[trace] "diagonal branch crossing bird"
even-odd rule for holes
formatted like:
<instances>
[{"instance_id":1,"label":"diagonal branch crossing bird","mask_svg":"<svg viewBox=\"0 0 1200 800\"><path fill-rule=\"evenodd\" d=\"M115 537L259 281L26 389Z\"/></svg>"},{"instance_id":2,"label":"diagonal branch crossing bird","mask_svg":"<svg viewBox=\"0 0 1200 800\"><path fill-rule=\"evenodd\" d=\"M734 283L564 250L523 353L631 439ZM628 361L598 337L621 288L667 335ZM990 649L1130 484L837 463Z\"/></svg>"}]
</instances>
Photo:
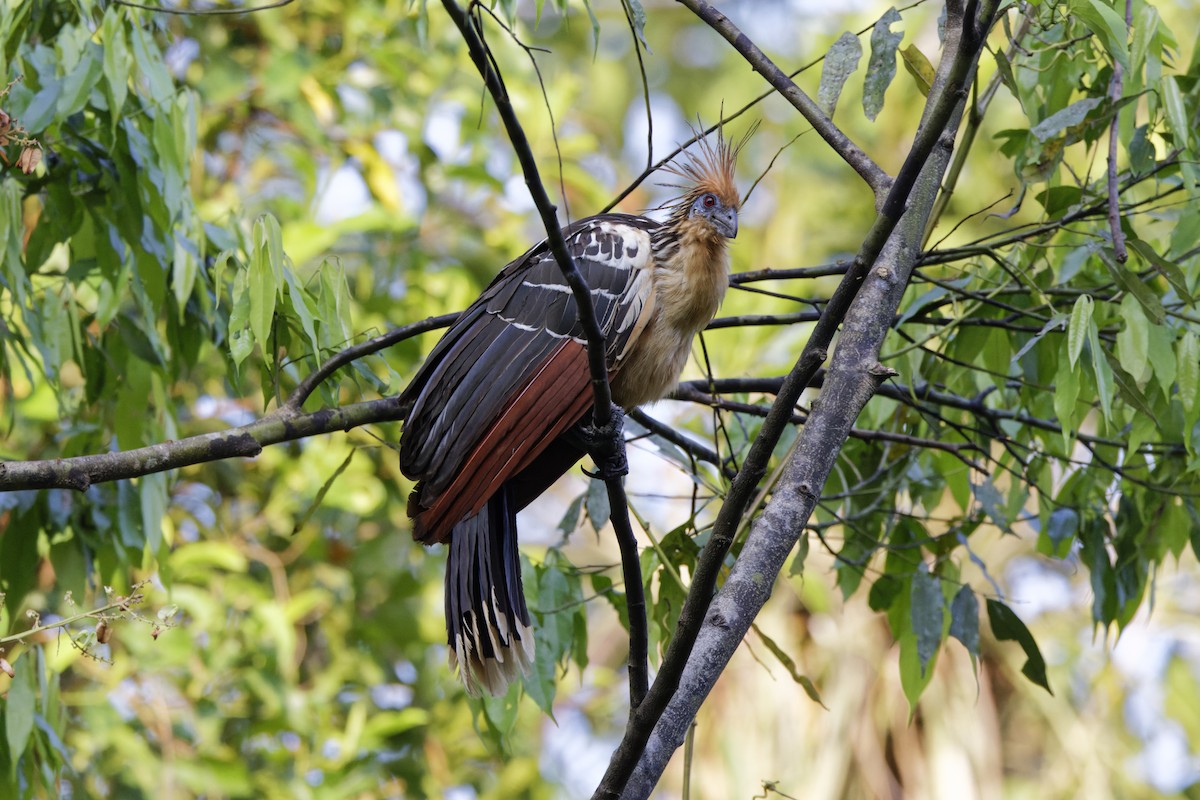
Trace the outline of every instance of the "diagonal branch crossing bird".
<instances>
[{"instance_id":1,"label":"diagonal branch crossing bird","mask_svg":"<svg viewBox=\"0 0 1200 800\"><path fill-rule=\"evenodd\" d=\"M409 409L400 444L401 472L418 482L408 502L416 539L426 544L449 542L444 601L451 661L470 693L501 693L530 666L533 656L533 635L520 577L516 516L586 453L578 427L589 419L593 400L584 335L579 324L576 301L545 240L506 266L437 344L400 398ZM577 221L563 230L569 250L587 284L606 344L605 350L613 401L625 410L663 397L674 387L690 353L694 336L712 320L725 294L729 272L727 240L736 237L740 199L734 180L735 161L745 140L734 146L719 135L715 145L702 139L684 161L663 168L682 181L665 223L629 214L607 213Z\"/></svg>"}]
</instances>

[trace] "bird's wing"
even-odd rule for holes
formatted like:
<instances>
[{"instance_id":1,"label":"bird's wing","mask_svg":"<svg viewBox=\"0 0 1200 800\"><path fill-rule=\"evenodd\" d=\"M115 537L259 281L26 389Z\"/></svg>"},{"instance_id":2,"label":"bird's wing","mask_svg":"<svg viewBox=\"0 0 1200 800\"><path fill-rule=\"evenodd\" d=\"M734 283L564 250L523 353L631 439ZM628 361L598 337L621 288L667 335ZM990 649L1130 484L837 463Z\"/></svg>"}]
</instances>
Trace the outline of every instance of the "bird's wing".
<instances>
[{"instance_id":1,"label":"bird's wing","mask_svg":"<svg viewBox=\"0 0 1200 800\"><path fill-rule=\"evenodd\" d=\"M442 541L456 522L478 511L501 484L528 466L555 439L584 416L593 402L585 341L579 322L575 299L545 241L508 265L443 337L406 390L401 402L412 402L401 441L401 471L420 482L410 504L416 539ZM568 248L590 289L601 330L605 332L609 369L614 370L631 342L644 327L652 309L650 231L658 224L643 217L613 214L584 219L565 229Z\"/></svg>"}]
</instances>

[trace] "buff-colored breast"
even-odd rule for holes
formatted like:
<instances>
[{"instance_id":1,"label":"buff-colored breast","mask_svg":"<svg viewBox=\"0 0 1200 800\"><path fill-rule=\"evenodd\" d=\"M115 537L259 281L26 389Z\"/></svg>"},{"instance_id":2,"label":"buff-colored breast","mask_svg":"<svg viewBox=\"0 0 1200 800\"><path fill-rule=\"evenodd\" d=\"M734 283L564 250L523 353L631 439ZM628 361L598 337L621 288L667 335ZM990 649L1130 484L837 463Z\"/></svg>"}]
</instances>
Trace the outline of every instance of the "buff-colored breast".
<instances>
[{"instance_id":1,"label":"buff-colored breast","mask_svg":"<svg viewBox=\"0 0 1200 800\"><path fill-rule=\"evenodd\" d=\"M728 284L729 262L725 239L717 234L706 223L687 225L681 233L679 247L669 261L646 267L653 269L652 292L643 309L647 322L636 342L619 365L612 380L613 400L622 407L629 408L660 399L673 390L688 359L695 335L713 319L722 301Z\"/></svg>"}]
</instances>

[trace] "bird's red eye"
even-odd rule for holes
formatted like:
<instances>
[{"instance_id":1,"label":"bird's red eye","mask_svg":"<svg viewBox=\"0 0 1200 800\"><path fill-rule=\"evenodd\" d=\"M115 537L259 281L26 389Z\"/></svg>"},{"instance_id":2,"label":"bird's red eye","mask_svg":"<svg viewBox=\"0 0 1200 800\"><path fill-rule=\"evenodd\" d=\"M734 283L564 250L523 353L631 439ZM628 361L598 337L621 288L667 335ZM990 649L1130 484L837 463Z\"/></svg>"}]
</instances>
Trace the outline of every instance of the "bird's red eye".
<instances>
[{"instance_id":1,"label":"bird's red eye","mask_svg":"<svg viewBox=\"0 0 1200 800\"><path fill-rule=\"evenodd\" d=\"M712 194L708 194L703 197L702 202L706 208L710 208L716 205L716 199Z\"/></svg>"}]
</instances>

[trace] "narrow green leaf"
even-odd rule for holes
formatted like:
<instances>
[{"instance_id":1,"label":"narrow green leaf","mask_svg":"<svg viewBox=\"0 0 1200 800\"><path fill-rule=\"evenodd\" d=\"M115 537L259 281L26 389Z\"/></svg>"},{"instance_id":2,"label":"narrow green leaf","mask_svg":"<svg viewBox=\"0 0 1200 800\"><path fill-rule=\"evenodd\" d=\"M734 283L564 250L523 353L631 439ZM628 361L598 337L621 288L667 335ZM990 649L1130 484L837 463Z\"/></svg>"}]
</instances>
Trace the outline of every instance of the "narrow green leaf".
<instances>
[{"instance_id":1,"label":"narrow green leaf","mask_svg":"<svg viewBox=\"0 0 1200 800\"><path fill-rule=\"evenodd\" d=\"M134 25L132 29L132 48L140 79L144 80L149 88L150 98L156 104L165 104L175 92L173 80L162 59L161 53L153 39L148 26Z\"/></svg>"},{"instance_id":2,"label":"narrow green leaf","mask_svg":"<svg viewBox=\"0 0 1200 800\"><path fill-rule=\"evenodd\" d=\"M1157 11L1153 6L1146 4L1139 9L1134 20L1133 31L1133 41L1130 54L1131 68L1134 73L1140 71L1151 49L1159 40L1157 36L1160 19Z\"/></svg>"},{"instance_id":3,"label":"narrow green leaf","mask_svg":"<svg viewBox=\"0 0 1200 800\"><path fill-rule=\"evenodd\" d=\"M1066 129L1082 123L1089 113L1101 103L1099 98L1085 98L1069 105L1041 121L1031 129L1032 135L1040 141L1045 141L1056 136L1061 132Z\"/></svg>"},{"instance_id":4,"label":"narrow green leaf","mask_svg":"<svg viewBox=\"0 0 1200 800\"><path fill-rule=\"evenodd\" d=\"M973 487L976 499L987 516L1002 530L1009 531L1010 521L1008 517L1004 497L987 476L981 482Z\"/></svg>"},{"instance_id":5,"label":"narrow green leaf","mask_svg":"<svg viewBox=\"0 0 1200 800\"><path fill-rule=\"evenodd\" d=\"M994 53L998 73L1003 84L1007 87L1014 98L1020 100L1021 94L1014 76L1011 63L1006 54L1000 49L996 49Z\"/></svg>"},{"instance_id":6,"label":"narrow green leaf","mask_svg":"<svg viewBox=\"0 0 1200 800\"><path fill-rule=\"evenodd\" d=\"M10 764L15 778L19 760L24 753L34 725L35 701L35 683L36 659L28 656L18 660L14 665L15 674L7 694L5 713L5 729Z\"/></svg>"},{"instance_id":7,"label":"narrow green leaf","mask_svg":"<svg viewBox=\"0 0 1200 800\"><path fill-rule=\"evenodd\" d=\"M1119 362L1106 354L1106 359L1115 383L1116 390L1123 400L1141 415L1155 419L1155 412L1139 385L1145 381L1140 381L1126 371ZM1147 370L1149 370L1149 365L1147 361Z\"/></svg>"},{"instance_id":8,"label":"narrow green leaf","mask_svg":"<svg viewBox=\"0 0 1200 800\"><path fill-rule=\"evenodd\" d=\"M1076 366L1086 338L1088 326L1090 324L1094 308L1094 302L1090 295L1080 295L1074 303L1070 319L1067 338L1069 363L1072 368Z\"/></svg>"},{"instance_id":9,"label":"narrow green leaf","mask_svg":"<svg viewBox=\"0 0 1200 800\"><path fill-rule=\"evenodd\" d=\"M645 29L647 21L646 13L641 0L622 0L632 20L634 32L640 42L647 52L651 52L650 48L645 36Z\"/></svg>"},{"instance_id":10,"label":"narrow green leaf","mask_svg":"<svg viewBox=\"0 0 1200 800\"><path fill-rule=\"evenodd\" d=\"M254 339L249 326L250 307L249 270L238 270L235 276L233 288L233 305L230 312L229 323L229 348L235 367L239 367L253 349Z\"/></svg>"},{"instance_id":11,"label":"narrow green leaf","mask_svg":"<svg viewBox=\"0 0 1200 800\"><path fill-rule=\"evenodd\" d=\"M168 504L167 473L159 472L138 478L141 512L141 522L147 546L151 553L157 553L162 545L162 523Z\"/></svg>"},{"instance_id":12,"label":"narrow green leaf","mask_svg":"<svg viewBox=\"0 0 1200 800\"><path fill-rule=\"evenodd\" d=\"M804 572L804 565L810 549L810 536L806 530L799 538L796 555L793 558L789 570L789 576L802 576Z\"/></svg>"},{"instance_id":13,"label":"narrow green leaf","mask_svg":"<svg viewBox=\"0 0 1200 800\"><path fill-rule=\"evenodd\" d=\"M1150 324L1136 299L1128 293L1123 299L1121 305L1121 313L1124 323L1121 330L1117 335L1117 359L1122 368L1140 384L1144 383L1151 369L1148 356L1150 333Z\"/></svg>"},{"instance_id":14,"label":"narrow green leaf","mask_svg":"<svg viewBox=\"0 0 1200 800\"><path fill-rule=\"evenodd\" d=\"M302 284L293 270L285 266L284 275L288 290L287 294L292 312L299 318L301 325L308 339L314 359L320 360L321 349L317 331L317 321L319 313L317 301Z\"/></svg>"},{"instance_id":15,"label":"narrow green leaf","mask_svg":"<svg viewBox=\"0 0 1200 800\"><path fill-rule=\"evenodd\" d=\"M86 48L79 64L63 79L62 92L58 99L58 117L64 118L82 110L87 104L90 93L99 81L103 73L102 60L97 48L91 46Z\"/></svg>"},{"instance_id":16,"label":"narrow green leaf","mask_svg":"<svg viewBox=\"0 0 1200 800\"><path fill-rule=\"evenodd\" d=\"M269 362L272 358L269 339L279 288L277 277L282 275L282 265L273 263L279 252L269 245L270 233L267 221L273 218L265 216L255 222L252 234L253 245L248 272L249 306L249 324L256 341L260 344L264 356Z\"/></svg>"},{"instance_id":17,"label":"narrow green leaf","mask_svg":"<svg viewBox=\"0 0 1200 800\"><path fill-rule=\"evenodd\" d=\"M862 54L862 46L857 36L849 32L844 32L829 49L822 65L822 71L817 96L818 105L827 116L833 117L838 100L846 82L851 74L857 70Z\"/></svg>"},{"instance_id":18,"label":"narrow green leaf","mask_svg":"<svg viewBox=\"0 0 1200 800\"><path fill-rule=\"evenodd\" d=\"M106 82L106 93L110 102L110 111L114 126L120 117L128 92L130 57L121 17L125 15L115 4L106 8L102 29L103 61L103 70Z\"/></svg>"},{"instance_id":19,"label":"narrow green leaf","mask_svg":"<svg viewBox=\"0 0 1200 800\"><path fill-rule=\"evenodd\" d=\"M1110 366L1100 343L1096 322L1094 318L1088 323L1088 339L1090 355L1090 361L1095 379L1098 398L1100 402L1103 415L1106 422L1112 422L1112 400L1114 393L1114 382Z\"/></svg>"},{"instance_id":20,"label":"narrow green leaf","mask_svg":"<svg viewBox=\"0 0 1200 800\"><path fill-rule=\"evenodd\" d=\"M1189 305L1193 305L1193 298L1188 290L1186 277L1183 271L1177 264L1162 257L1145 241L1138 239L1128 239L1127 243L1129 248L1164 276L1176 293Z\"/></svg>"},{"instance_id":21,"label":"narrow green leaf","mask_svg":"<svg viewBox=\"0 0 1200 800\"><path fill-rule=\"evenodd\" d=\"M1021 672L1033 682L1052 694L1047 678L1045 661L1031 633L1017 615L1005 604L997 600L988 598L987 603L989 623L996 638L1001 641L1015 641L1021 646L1027 658Z\"/></svg>"},{"instance_id":22,"label":"narrow green leaf","mask_svg":"<svg viewBox=\"0 0 1200 800\"><path fill-rule=\"evenodd\" d=\"M878 20L873 29L871 37L871 54L864 82L863 97L863 110L868 119L874 121L883 107L885 93L896 73L896 52L903 37L903 32L891 32L891 25L903 21L900 15L893 6Z\"/></svg>"},{"instance_id":23,"label":"narrow green leaf","mask_svg":"<svg viewBox=\"0 0 1200 800\"><path fill-rule=\"evenodd\" d=\"M1071 0L1069 7L1072 14L1080 19L1101 41L1110 55L1128 70L1129 66L1128 29L1122 16L1118 14L1106 0Z\"/></svg>"},{"instance_id":24,"label":"narrow green leaf","mask_svg":"<svg viewBox=\"0 0 1200 800\"><path fill-rule=\"evenodd\" d=\"M977 596L969 586L963 585L955 595L951 604L951 621L949 629L949 635L959 640L971 655L973 663L979 654L979 606Z\"/></svg>"},{"instance_id":25,"label":"narrow green leaf","mask_svg":"<svg viewBox=\"0 0 1200 800\"><path fill-rule=\"evenodd\" d=\"M900 52L906 69L915 80L918 88L922 95L927 97L932 85L935 75L934 68L928 59L916 45L911 44Z\"/></svg>"},{"instance_id":26,"label":"narrow green leaf","mask_svg":"<svg viewBox=\"0 0 1200 800\"><path fill-rule=\"evenodd\" d=\"M1060 356L1055 378L1054 407L1055 413L1061 428L1064 446L1069 447L1075 433L1075 408L1080 389L1080 369L1070 365L1067 359Z\"/></svg>"},{"instance_id":27,"label":"narrow green leaf","mask_svg":"<svg viewBox=\"0 0 1200 800\"><path fill-rule=\"evenodd\" d=\"M794 661L772 638L768 636L756 625L752 625L755 632L767 648L776 658L789 674L793 681L800 685L811 700L825 707L818 691L812 681L799 671Z\"/></svg>"},{"instance_id":28,"label":"narrow green leaf","mask_svg":"<svg viewBox=\"0 0 1200 800\"><path fill-rule=\"evenodd\" d=\"M916 635L917 651L923 676L930 660L936 652L941 642L944 613L944 599L941 591L940 580L929 572L927 565L923 562L919 562L911 586L911 619L913 631Z\"/></svg>"},{"instance_id":29,"label":"narrow green leaf","mask_svg":"<svg viewBox=\"0 0 1200 800\"><path fill-rule=\"evenodd\" d=\"M1116 262L1115 256L1110 248L1106 248L1100 251L1101 258L1110 273L1122 288L1134 296L1154 324L1163 324L1166 318L1166 313L1158 296L1142 279L1126 267Z\"/></svg>"},{"instance_id":30,"label":"narrow green leaf","mask_svg":"<svg viewBox=\"0 0 1200 800\"><path fill-rule=\"evenodd\" d=\"M606 485L604 481L593 477L589 482L585 504L587 515L596 531L601 530L609 520L611 513L611 509Z\"/></svg>"},{"instance_id":31,"label":"narrow green leaf","mask_svg":"<svg viewBox=\"0 0 1200 800\"><path fill-rule=\"evenodd\" d=\"M1061 553L1063 543L1072 541L1079 529L1079 515L1074 509L1064 506L1055 509L1050 515L1046 528L1046 533L1057 554Z\"/></svg>"},{"instance_id":32,"label":"narrow green leaf","mask_svg":"<svg viewBox=\"0 0 1200 800\"><path fill-rule=\"evenodd\" d=\"M1194 409L1200 387L1200 340L1195 331L1189 330L1179 341L1176 347L1177 370L1180 399L1186 412L1190 412Z\"/></svg>"},{"instance_id":33,"label":"narrow green leaf","mask_svg":"<svg viewBox=\"0 0 1200 800\"><path fill-rule=\"evenodd\" d=\"M1186 149L1190 147L1191 130L1188 121L1188 115L1176 76L1165 76L1159 86L1159 91L1163 99L1168 121L1177 146Z\"/></svg>"},{"instance_id":34,"label":"narrow green leaf","mask_svg":"<svg viewBox=\"0 0 1200 800\"><path fill-rule=\"evenodd\" d=\"M181 234L176 234L174 242L172 268L172 289L178 309L179 318L182 322L186 315L186 305L194 287L198 272L199 260L196 256L193 242L189 241Z\"/></svg>"}]
</instances>

